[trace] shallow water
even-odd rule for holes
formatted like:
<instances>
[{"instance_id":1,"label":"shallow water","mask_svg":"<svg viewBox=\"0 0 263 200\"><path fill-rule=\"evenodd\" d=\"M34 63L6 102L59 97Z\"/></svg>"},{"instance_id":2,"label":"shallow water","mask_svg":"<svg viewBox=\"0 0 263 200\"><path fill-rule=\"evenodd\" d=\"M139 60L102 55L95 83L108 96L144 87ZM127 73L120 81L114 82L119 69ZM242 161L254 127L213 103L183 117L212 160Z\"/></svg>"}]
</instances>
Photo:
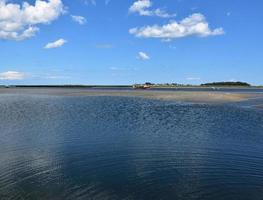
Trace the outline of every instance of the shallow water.
<instances>
[{"instance_id":1,"label":"shallow water","mask_svg":"<svg viewBox=\"0 0 263 200\"><path fill-rule=\"evenodd\" d=\"M138 98L126 97L72 97L36 95L0 95L0 200L17 199L35 200L50 199L54 200L105 199L196 199L204 200L209 199L217 200L241 199L263 200L263 110L253 109L237 105L220 104L216 105L196 104L183 104Z\"/></svg>"}]
</instances>

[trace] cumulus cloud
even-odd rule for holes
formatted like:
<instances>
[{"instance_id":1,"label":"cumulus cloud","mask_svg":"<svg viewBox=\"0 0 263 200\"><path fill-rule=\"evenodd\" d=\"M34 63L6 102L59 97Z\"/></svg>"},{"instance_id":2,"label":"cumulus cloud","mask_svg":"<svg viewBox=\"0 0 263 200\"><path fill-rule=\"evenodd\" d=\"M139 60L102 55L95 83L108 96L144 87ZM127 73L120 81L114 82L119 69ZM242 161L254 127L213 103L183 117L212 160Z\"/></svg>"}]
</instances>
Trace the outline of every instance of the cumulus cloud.
<instances>
[{"instance_id":1,"label":"cumulus cloud","mask_svg":"<svg viewBox=\"0 0 263 200\"><path fill-rule=\"evenodd\" d=\"M43 48L47 49L56 48L63 46L67 41L63 39L58 39L60 40L57 40L53 42L51 42L44 46L46 47Z\"/></svg>"},{"instance_id":2,"label":"cumulus cloud","mask_svg":"<svg viewBox=\"0 0 263 200\"><path fill-rule=\"evenodd\" d=\"M152 3L150 0L137 0L137 1L133 3L129 9L129 12L132 13L137 13L142 16L156 16L166 18L173 17L176 15L174 14L169 14L165 11L159 8L154 10L150 10L153 4Z\"/></svg>"},{"instance_id":3,"label":"cumulus cloud","mask_svg":"<svg viewBox=\"0 0 263 200\"><path fill-rule=\"evenodd\" d=\"M144 52L139 52L137 58L141 60L148 60L151 58Z\"/></svg>"},{"instance_id":4,"label":"cumulus cloud","mask_svg":"<svg viewBox=\"0 0 263 200\"><path fill-rule=\"evenodd\" d=\"M81 25L85 24L87 21L85 17L81 16L71 15L72 20L80 24Z\"/></svg>"},{"instance_id":5,"label":"cumulus cloud","mask_svg":"<svg viewBox=\"0 0 263 200\"><path fill-rule=\"evenodd\" d=\"M0 0L0 39L9 40L23 40L34 36L39 29L36 25L43 24L48 24L59 17L64 11L63 4L61 0L50 0L46 1L42 0L36 0L34 5L31 5L25 1L22 5L14 3L9 3L5 0Z\"/></svg>"},{"instance_id":6,"label":"cumulus cloud","mask_svg":"<svg viewBox=\"0 0 263 200\"><path fill-rule=\"evenodd\" d=\"M195 36L204 37L220 35L224 34L224 32L223 28L217 28L212 30L209 26L208 22L206 20L205 16L199 13L195 13L186 18L185 18L179 22L175 21L171 21L171 22L165 25L161 26L157 25L141 27L142 28L133 28L129 30L129 33L141 38L159 38L165 41L169 41L173 39L185 37L190 36Z\"/></svg>"},{"instance_id":7,"label":"cumulus cloud","mask_svg":"<svg viewBox=\"0 0 263 200\"><path fill-rule=\"evenodd\" d=\"M22 80L26 77L25 73L14 71L8 71L0 73L0 80Z\"/></svg>"}]
</instances>

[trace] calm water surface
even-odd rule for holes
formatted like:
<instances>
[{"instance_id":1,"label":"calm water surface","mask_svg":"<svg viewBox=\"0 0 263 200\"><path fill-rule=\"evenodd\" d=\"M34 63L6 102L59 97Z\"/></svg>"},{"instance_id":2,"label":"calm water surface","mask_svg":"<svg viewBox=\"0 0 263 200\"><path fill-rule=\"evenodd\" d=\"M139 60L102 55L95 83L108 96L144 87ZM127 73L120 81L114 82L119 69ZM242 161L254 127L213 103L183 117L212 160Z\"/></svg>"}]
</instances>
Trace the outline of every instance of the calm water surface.
<instances>
[{"instance_id":1,"label":"calm water surface","mask_svg":"<svg viewBox=\"0 0 263 200\"><path fill-rule=\"evenodd\" d=\"M243 107L239 105L228 105L182 104L137 98L113 97L60 97L40 95L15 95L0 95L0 200L7 200L45 200L120 199L145 199L149 200L164 199L237 200L263 200L263 110Z\"/></svg>"}]
</instances>

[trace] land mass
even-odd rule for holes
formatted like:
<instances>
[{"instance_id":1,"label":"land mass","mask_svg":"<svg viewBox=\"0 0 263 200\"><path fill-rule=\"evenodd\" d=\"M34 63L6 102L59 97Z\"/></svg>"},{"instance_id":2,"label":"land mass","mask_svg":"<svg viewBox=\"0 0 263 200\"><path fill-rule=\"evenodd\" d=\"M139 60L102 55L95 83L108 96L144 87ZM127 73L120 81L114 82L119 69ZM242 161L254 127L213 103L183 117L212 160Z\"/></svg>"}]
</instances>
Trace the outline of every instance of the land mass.
<instances>
[{"instance_id":1,"label":"land mass","mask_svg":"<svg viewBox=\"0 0 263 200\"><path fill-rule=\"evenodd\" d=\"M208 83L197 85L186 84L170 83L165 83L157 84L149 82L147 82L143 84L134 84L133 87L136 88L180 88L191 87L195 88L202 87L200 88L209 87L241 87L259 87L257 86L253 86L248 83L244 82L237 81L239 82L218 82Z\"/></svg>"},{"instance_id":2,"label":"land mass","mask_svg":"<svg viewBox=\"0 0 263 200\"><path fill-rule=\"evenodd\" d=\"M11 88L15 87L20 88L38 88L36 87L43 88L132 88L130 87L137 88L186 88L192 88L192 87L196 88L201 87L201 88L208 87L263 87L263 86L253 86L248 83L239 81L237 82L220 82L206 83L198 85L185 84L171 83L155 83L147 82L142 84L124 85L0 85L0 88Z\"/></svg>"},{"instance_id":3,"label":"land mass","mask_svg":"<svg viewBox=\"0 0 263 200\"><path fill-rule=\"evenodd\" d=\"M231 87L235 86L240 87L251 87L251 85L245 82L212 82L214 83L209 83L201 84L201 86L222 86Z\"/></svg>"}]
</instances>

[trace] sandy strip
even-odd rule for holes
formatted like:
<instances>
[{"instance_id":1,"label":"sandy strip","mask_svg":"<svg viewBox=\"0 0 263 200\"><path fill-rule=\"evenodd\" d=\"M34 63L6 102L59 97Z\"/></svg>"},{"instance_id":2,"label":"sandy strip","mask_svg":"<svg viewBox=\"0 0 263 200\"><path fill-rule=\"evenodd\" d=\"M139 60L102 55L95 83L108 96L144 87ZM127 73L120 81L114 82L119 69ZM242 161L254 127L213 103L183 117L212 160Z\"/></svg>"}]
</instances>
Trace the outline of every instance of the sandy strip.
<instances>
[{"instance_id":1,"label":"sandy strip","mask_svg":"<svg viewBox=\"0 0 263 200\"><path fill-rule=\"evenodd\" d=\"M263 104L259 104L261 105L257 105L254 107L261 109L263 109Z\"/></svg>"},{"instance_id":2,"label":"sandy strip","mask_svg":"<svg viewBox=\"0 0 263 200\"><path fill-rule=\"evenodd\" d=\"M0 94L5 94L42 95L67 96L109 96L132 97L138 97L154 99L167 100L173 100L185 102L202 103L217 103L238 102L245 101L251 99L258 98L262 98L263 102L263 93L250 93L222 92L214 91L216 92L192 91L165 91L143 90L102 90L98 89L98 90L71 88L0 88Z\"/></svg>"}]
</instances>

